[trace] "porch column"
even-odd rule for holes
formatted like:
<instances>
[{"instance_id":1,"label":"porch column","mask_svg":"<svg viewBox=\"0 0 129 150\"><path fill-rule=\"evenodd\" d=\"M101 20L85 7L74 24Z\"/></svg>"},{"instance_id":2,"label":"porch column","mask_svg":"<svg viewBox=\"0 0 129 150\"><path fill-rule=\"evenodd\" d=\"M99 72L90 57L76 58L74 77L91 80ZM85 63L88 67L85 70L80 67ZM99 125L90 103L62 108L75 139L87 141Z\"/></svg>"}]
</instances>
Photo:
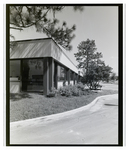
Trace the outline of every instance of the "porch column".
<instances>
[{"instance_id":1,"label":"porch column","mask_svg":"<svg viewBox=\"0 0 129 150\"><path fill-rule=\"evenodd\" d=\"M80 82L80 71L78 71L78 82Z\"/></svg>"},{"instance_id":2,"label":"porch column","mask_svg":"<svg viewBox=\"0 0 129 150\"><path fill-rule=\"evenodd\" d=\"M69 68L66 70L67 74L68 86L70 83L70 69Z\"/></svg>"},{"instance_id":3,"label":"porch column","mask_svg":"<svg viewBox=\"0 0 129 150\"><path fill-rule=\"evenodd\" d=\"M77 73L77 84L79 81L79 75Z\"/></svg>"},{"instance_id":4,"label":"porch column","mask_svg":"<svg viewBox=\"0 0 129 150\"><path fill-rule=\"evenodd\" d=\"M51 90L54 86L54 59L52 58L48 58L49 62L49 88L50 92Z\"/></svg>"},{"instance_id":5,"label":"porch column","mask_svg":"<svg viewBox=\"0 0 129 150\"><path fill-rule=\"evenodd\" d=\"M81 82L81 76L79 74L79 82Z\"/></svg>"},{"instance_id":6,"label":"porch column","mask_svg":"<svg viewBox=\"0 0 129 150\"><path fill-rule=\"evenodd\" d=\"M64 77L63 86L65 86L67 81L67 72L65 67L64 70Z\"/></svg>"},{"instance_id":7,"label":"porch column","mask_svg":"<svg viewBox=\"0 0 129 150\"><path fill-rule=\"evenodd\" d=\"M73 83L75 86L75 80L76 76L75 78L75 72L73 72Z\"/></svg>"},{"instance_id":8,"label":"porch column","mask_svg":"<svg viewBox=\"0 0 129 150\"><path fill-rule=\"evenodd\" d=\"M54 62L54 86L57 90L58 86L58 66L57 62Z\"/></svg>"},{"instance_id":9,"label":"porch column","mask_svg":"<svg viewBox=\"0 0 129 150\"><path fill-rule=\"evenodd\" d=\"M22 69L23 65L21 64L23 64L23 60L20 60L20 93L22 90Z\"/></svg>"},{"instance_id":10,"label":"porch column","mask_svg":"<svg viewBox=\"0 0 129 150\"><path fill-rule=\"evenodd\" d=\"M43 87L44 95L47 95L49 91L49 65L48 58L45 57L43 60L43 75L44 73L43 78Z\"/></svg>"},{"instance_id":11,"label":"porch column","mask_svg":"<svg viewBox=\"0 0 129 150\"><path fill-rule=\"evenodd\" d=\"M78 82L80 82L80 76L78 74Z\"/></svg>"}]
</instances>

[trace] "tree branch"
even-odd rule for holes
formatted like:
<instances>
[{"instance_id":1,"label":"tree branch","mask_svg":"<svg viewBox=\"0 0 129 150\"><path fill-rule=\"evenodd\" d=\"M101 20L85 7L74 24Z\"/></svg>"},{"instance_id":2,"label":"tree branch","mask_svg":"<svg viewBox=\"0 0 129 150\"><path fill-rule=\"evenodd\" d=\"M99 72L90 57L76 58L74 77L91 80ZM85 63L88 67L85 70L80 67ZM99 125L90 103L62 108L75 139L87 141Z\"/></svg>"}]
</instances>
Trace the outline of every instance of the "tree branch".
<instances>
[{"instance_id":1,"label":"tree branch","mask_svg":"<svg viewBox=\"0 0 129 150\"><path fill-rule=\"evenodd\" d=\"M23 27L24 25L24 24L21 14L23 6L22 8L21 6L21 11L20 11L15 7L14 7L17 11L20 17L20 19Z\"/></svg>"},{"instance_id":2,"label":"tree branch","mask_svg":"<svg viewBox=\"0 0 129 150\"><path fill-rule=\"evenodd\" d=\"M24 28L28 28L34 25L36 25L36 23L37 23L43 19L50 10L49 8L42 17L36 21L31 23L32 24L26 25L24 24L22 20L21 15L19 14L22 24L23 25L17 25L14 23L9 23L20 28ZM15 9L19 12L17 13L21 13L17 10L16 6ZM23 30L24 29L22 29L22 30Z\"/></svg>"},{"instance_id":3,"label":"tree branch","mask_svg":"<svg viewBox=\"0 0 129 150\"><path fill-rule=\"evenodd\" d=\"M24 30L22 28L10 27L10 29L21 30L19 31Z\"/></svg>"}]
</instances>

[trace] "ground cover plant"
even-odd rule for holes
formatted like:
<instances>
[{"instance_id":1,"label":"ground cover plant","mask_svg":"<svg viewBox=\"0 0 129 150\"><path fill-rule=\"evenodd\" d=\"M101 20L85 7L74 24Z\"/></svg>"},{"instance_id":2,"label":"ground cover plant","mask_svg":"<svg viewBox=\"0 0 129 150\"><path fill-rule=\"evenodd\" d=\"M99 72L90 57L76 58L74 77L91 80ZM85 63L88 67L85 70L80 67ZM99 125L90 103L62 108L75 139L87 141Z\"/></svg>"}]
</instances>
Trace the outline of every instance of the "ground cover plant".
<instances>
[{"instance_id":1,"label":"ground cover plant","mask_svg":"<svg viewBox=\"0 0 129 150\"><path fill-rule=\"evenodd\" d=\"M73 86L71 85L64 86L59 89L59 93L63 96L69 97L70 96L80 96L85 95L89 93L89 92L90 91L85 89L85 85L81 84L83 83L79 83Z\"/></svg>"},{"instance_id":2,"label":"ground cover plant","mask_svg":"<svg viewBox=\"0 0 129 150\"><path fill-rule=\"evenodd\" d=\"M67 91L65 96L62 96L61 93L58 93L58 95L54 97L47 97L43 95L40 93L24 93L14 94L10 94L10 120L11 122L28 119L44 116L48 115L55 114L67 111L81 107L86 105L90 103L97 97L102 95L115 94L118 92L115 90L83 90L85 91L79 89L83 88L83 87L80 83L80 85L73 87L69 86L68 88L69 90L71 87L71 92L74 88L79 90L75 91L71 94L67 96ZM77 96L78 91L83 91L83 92L80 92Z\"/></svg>"}]
</instances>

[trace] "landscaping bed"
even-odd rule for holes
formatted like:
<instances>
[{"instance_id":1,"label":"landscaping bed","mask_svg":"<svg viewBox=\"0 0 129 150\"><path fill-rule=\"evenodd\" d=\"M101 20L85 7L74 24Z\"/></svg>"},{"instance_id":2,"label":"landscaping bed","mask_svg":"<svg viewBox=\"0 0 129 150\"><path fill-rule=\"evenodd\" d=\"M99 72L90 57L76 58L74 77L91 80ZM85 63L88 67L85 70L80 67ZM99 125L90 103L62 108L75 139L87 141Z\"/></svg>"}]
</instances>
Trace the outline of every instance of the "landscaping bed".
<instances>
[{"instance_id":1,"label":"landscaping bed","mask_svg":"<svg viewBox=\"0 0 129 150\"><path fill-rule=\"evenodd\" d=\"M103 95L114 94L118 93L117 91L109 90L101 90L92 91L88 90L86 94L87 95L77 96L71 96L69 97L58 95L55 97L46 97L43 95L39 93L24 93L14 94L10 94L10 120L11 122L28 119L44 116L54 114L63 112L78 108L86 105L90 103L97 97Z\"/></svg>"}]
</instances>

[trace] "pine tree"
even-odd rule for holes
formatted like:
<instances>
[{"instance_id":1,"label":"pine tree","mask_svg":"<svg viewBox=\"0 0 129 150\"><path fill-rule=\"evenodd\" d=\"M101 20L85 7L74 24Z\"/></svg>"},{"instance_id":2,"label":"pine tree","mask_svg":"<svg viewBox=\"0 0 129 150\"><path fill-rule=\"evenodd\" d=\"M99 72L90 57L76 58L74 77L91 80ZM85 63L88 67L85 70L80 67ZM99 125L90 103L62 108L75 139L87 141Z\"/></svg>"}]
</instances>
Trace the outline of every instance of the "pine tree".
<instances>
[{"instance_id":1,"label":"pine tree","mask_svg":"<svg viewBox=\"0 0 129 150\"><path fill-rule=\"evenodd\" d=\"M73 33L75 31L76 27L76 25L73 25L71 28L67 27L67 23L64 21L61 26L57 27L57 25L59 22L60 21L56 18L56 14L59 13L61 13L66 6L44 6L46 5L36 6L31 5L33 6L24 5L26 6L21 5L21 6L14 5L10 5L10 29L19 30L21 30L20 31L33 26L35 27L37 32L42 32L46 34L47 36L52 38L59 44L67 50L71 50L72 48L72 46L70 44L72 40L75 36ZM73 10L75 11L80 10L78 11L83 11L83 6L73 6ZM11 42L10 46L14 46L15 42ZM12 37L14 36L12 35L11 35Z\"/></svg>"},{"instance_id":2,"label":"pine tree","mask_svg":"<svg viewBox=\"0 0 129 150\"><path fill-rule=\"evenodd\" d=\"M108 81L109 79L110 74L112 69L111 67L105 65L104 61L101 60L102 56L102 53L96 52L97 48L96 47L95 42L96 41L87 39L86 41L82 41L78 46L78 52L74 54L78 63L79 63L77 67L80 69L81 68L83 69L84 75L82 79L82 82L86 83L89 88L92 89L98 89L100 87L99 83L101 80L105 80Z\"/></svg>"}]
</instances>

